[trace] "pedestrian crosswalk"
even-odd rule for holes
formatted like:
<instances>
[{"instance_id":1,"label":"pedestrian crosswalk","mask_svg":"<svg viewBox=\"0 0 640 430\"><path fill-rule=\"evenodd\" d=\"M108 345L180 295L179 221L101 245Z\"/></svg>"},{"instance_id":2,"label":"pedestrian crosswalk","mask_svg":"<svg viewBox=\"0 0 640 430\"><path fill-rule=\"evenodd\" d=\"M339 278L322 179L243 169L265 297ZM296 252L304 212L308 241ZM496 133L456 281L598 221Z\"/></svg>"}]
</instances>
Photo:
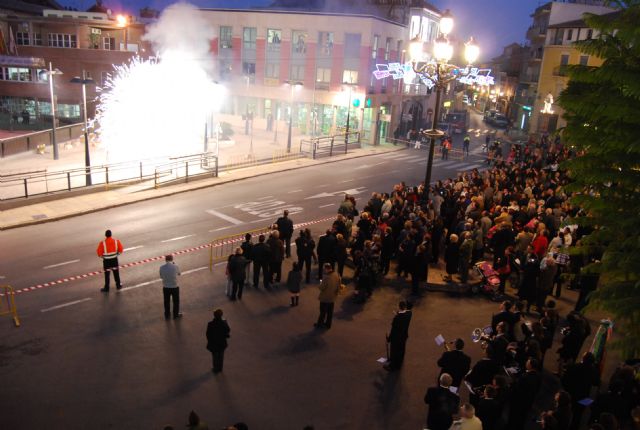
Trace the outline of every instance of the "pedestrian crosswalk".
<instances>
[{"instance_id":1,"label":"pedestrian crosswalk","mask_svg":"<svg viewBox=\"0 0 640 430\"><path fill-rule=\"evenodd\" d=\"M481 169L487 166L482 161L476 157L472 157L464 160L456 159L443 160L441 157L434 157L433 164L434 168L450 171L461 172L476 169ZM379 158L393 162L398 162L399 165L420 164L426 164L428 156L428 151L418 151L406 150L402 151L392 152L378 155ZM478 148L478 152L480 152L480 148Z\"/></svg>"},{"instance_id":2,"label":"pedestrian crosswalk","mask_svg":"<svg viewBox=\"0 0 640 430\"><path fill-rule=\"evenodd\" d=\"M483 129L479 128L477 129L471 128L473 129L467 129L467 133L486 134L490 132L490 130L488 129Z\"/></svg>"}]
</instances>

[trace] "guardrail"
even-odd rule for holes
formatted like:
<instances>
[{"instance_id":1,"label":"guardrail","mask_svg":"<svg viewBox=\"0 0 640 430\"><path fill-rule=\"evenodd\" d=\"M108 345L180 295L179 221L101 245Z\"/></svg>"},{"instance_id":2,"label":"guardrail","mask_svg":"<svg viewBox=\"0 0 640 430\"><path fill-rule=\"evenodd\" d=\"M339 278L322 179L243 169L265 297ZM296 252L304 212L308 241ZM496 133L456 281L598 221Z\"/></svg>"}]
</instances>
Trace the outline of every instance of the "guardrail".
<instances>
[{"instance_id":1,"label":"guardrail","mask_svg":"<svg viewBox=\"0 0 640 430\"><path fill-rule=\"evenodd\" d=\"M11 315L15 326L18 327L20 326L20 322L15 304L15 292L11 286L0 286L0 291L2 291L0 297L3 297L7 300L3 300L1 303L6 303L6 309L0 304L0 316Z\"/></svg>"},{"instance_id":2,"label":"guardrail","mask_svg":"<svg viewBox=\"0 0 640 430\"><path fill-rule=\"evenodd\" d=\"M21 135L0 140L0 158L19 153L35 150L39 145L43 145L47 146L51 145L52 135L52 129L40 131ZM56 127L56 137L59 144L63 144L67 140L75 139L83 135L84 123L79 123L66 126Z\"/></svg>"},{"instance_id":3,"label":"guardrail","mask_svg":"<svg viewBox=\"0 0 640 430\"><path fill-rule=\"evenodd\" d=\"M333 156L334 154L347 153L349 147L354 148L359 148L361 145L361 133L356 131L357 132L350 132L348 134L339 134L308 139L302 139L300 145L300 153L310 156L314 159L325 156Z\"/></svg>"},{"instance_id":4,"label":"guardrail","mask_svg":"<svg viewBox=\"0 0 640 430\"><path fill-rule=\"evenodd\" d=\"M217 238L210 242L209 246L210 250L209 267L210 271L212 271L215 262L224 261L226 258L234 253L236 248L243 242L247 233L249 233L253 236L258 236L261 234L266 234L271 231L271 227L260 228L219 238Z\"/></svg>"},{"instance_id":5,"label":"guardrail","mask_svg":"<svg viewBox=\"0 0 640 430\"><path fill-rule=\"evenodd\" d=\"M218 158L208 154L198 154L174 159L168 162L155 160L148 160L95 166L91 166L88 170L84 167L74 169L50 172L44 171L35 171L24 173L5 175L0 175L0 190L1 200L8 200L75 190L86 188L86 176L90 175L93 186L104 186L106 190L110 187L130 185L152 180L155 188L167 183L182 180L187 182L192 178L210 175L216 177L218 173Z\"/></svg>"}]
</instances>

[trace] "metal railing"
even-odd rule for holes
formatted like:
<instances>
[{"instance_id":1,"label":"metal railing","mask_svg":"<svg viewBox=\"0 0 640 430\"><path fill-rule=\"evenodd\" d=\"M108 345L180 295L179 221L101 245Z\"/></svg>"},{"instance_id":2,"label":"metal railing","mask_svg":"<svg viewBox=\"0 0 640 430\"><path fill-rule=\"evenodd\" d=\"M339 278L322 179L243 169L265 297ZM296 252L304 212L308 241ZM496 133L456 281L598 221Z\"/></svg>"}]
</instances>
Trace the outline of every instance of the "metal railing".
<instances>
[{"instance_id":1,"label":"metal railing","mask_svg":"<svg viewBox=\"0 0 640 430\"><path fill-rule=\"evenodd\" d=\"M211 272L215 262L225 261L223 260L234 253L236 248L245 240L245 235L248 233L254 236L258 236L261 234L268 234L271 230L270 226L226 236L212 240L209 245L210 250L209 263L209 268ZM266 219L264 223L268 222Z\"/></svg>"},{"instance_id":2,"label":"metal railing","mask_svg":"<svg viewBox=\"0 0 640 430\"><path fill-rule=\"evenodd\" d=\"M25 134L0 140L0 158L19 153L35 150L39 145L43 145L47 146L51 145L52 136L51 138L52 129L40 131ZM56 136L60 145L66 141L81 137L84 129L84 124L80 123L56 128Z\"/></svg>"},{"instance_id":3,"label":"metal railing","mask_svg":"<svg viewBox=\"0 0 640 430\"><path fill-rule=\"evenodd\" d=\"M91 187L103 186L107 189L117 186L124 186L152 180L155 188L171 182L183 181L187 182L193 178L218 175L218 158L207 153L189 156L171 159L169 161L147 160L95 166L50 172L42 170L16 174L0 175L0 200L9 200L76 190L86 188L86 177L90 174L93 185Z\"/></svg>"},{"instance_id":4,"label":"metal railing","mask_svg":"<svg viewBox=\"0 0 640 430\"><path fill-rule=\"evenodd\" d=\"M361 144L361 137L360 132L349 132L348 135L344 134L338 134L330 136L325 136L308 139L302 139L300 145L300 153L309 156L314 159L321 157L341 154L345 154L348 152L348 148L360 148Z\"/></svg>"}]
</instances>

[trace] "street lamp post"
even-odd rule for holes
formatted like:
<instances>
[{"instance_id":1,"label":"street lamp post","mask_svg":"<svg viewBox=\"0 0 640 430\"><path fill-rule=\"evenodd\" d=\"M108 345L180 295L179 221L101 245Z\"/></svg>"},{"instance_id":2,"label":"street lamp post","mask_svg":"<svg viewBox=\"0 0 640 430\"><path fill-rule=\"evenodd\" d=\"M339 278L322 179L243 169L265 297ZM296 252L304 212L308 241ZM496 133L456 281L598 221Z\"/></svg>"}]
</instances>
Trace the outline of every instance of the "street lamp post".
<instances>
[{"instance_id":1,"label":"street lamp post","mask_svg":"<svg viewBox=\"0 0 640 430\"><path fill-rule=\"evenodd\" d=\"M45 72L48 76L50 91L51 106L52 124L52 139L51 139L53 150L53 154L54 160L59 160L59 153L57 144L56 139L56 124L55 111L54 88L54 76L64 74L58 69L53 69L51 61L49 64L49 70Z\"/></svg>"},{"instance_id":2,"label":"street lamp post","mask_svg":"<svg viewBox=\"0 0 640 430\"><path fill-rule=\"evenodd\" d=\"M289 120L288 129L287 148L286 152L289 153L291 152L292 140L292 133L293 111L293 100L294 92L295 88L299 88L303 86L302 82L290 80L285 81L290 87Z\"/></svg>"},{"instance_id":3,"label":"street lamp post","mask_svg":"<svg viewBox=\"0 0 640 430\"><path fill-rule=\"evenodd\" d=\"M426 169L424 187L425 196L428 201L432 171L435 142L436 138L442 137L444 133L436 128L440 114L441 94L448 84L459 76L461 69L449 62L453 55L453 46L449 44L447 37L453 27L453 19L448 9L441 18L440 25L440 35L434 42L432 57L429 61L424 61L423 41L418 36L412 40L410 47L411 60L414 72L428 85L436 89L436 101L432 121L432 129L423 132L430 140L428 160ZM478 58L479 50L472 37L465 46L465 55L468 65L472 64Z\"/></svg>"},{"instance_id":4,"label":"street lamp post","mask_svg":"<svg viewBox=\"0 0 640 430\"><path fill-rule=\"evenodd\" d=\"M70 83L81 84L82 86L83 108L84 130L85 161L85 170L86 186L92 186L90 155L88 133L88 120L87 111L86 88L87 84L91 85L95 83L91 78L86 78L86 74L83 70L83 78L75 77L71 79Z\"/></svg>"}]
</instances>

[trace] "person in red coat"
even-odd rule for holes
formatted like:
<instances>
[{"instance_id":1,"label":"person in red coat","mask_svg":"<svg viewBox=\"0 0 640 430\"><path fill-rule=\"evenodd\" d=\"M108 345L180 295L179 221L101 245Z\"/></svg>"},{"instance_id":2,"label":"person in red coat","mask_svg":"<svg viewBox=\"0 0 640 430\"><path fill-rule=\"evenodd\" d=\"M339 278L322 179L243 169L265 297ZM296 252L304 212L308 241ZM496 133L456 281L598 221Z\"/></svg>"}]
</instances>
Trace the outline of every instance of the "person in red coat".
<instances>
[{"instance_id":1,"label":"person in red coat","mask_svg":"<svg viewBox=\"0 0 640 430\"><path fill-rule=\"evenodd\" d=\"M110 287L110 273L113 272L117 289L120 290L122 286L119 273L119 267L118 256L123 253L123 244L117 239L113 239L111 230L106 230L105 235L105 239L98 244L97 249L97 254L103 261L103 267L105 278L105 283L104 288L101 289L102 292L108 292Z\"/></svg>"}]
</instances>

